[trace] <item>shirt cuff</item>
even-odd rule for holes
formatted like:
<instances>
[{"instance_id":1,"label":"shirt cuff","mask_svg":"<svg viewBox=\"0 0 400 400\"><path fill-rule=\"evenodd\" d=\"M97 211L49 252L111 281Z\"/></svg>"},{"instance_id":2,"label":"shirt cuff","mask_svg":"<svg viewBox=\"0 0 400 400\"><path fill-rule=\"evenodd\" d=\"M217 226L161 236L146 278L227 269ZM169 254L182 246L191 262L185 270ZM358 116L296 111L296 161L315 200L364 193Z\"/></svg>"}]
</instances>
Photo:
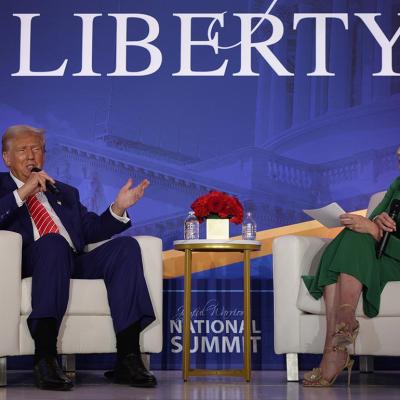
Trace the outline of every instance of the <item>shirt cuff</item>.
<instances>
[{"instance_id":1,"label":"shirt cuff","mask_svg":"<svg viewBox=\"0 0 400 400\"><path fill-rule=\"evenodd\" d=\"M16 202L18 206L19 207L23 206L24 202L25 201L22 201L17 191L18 190L14 190L13 192Z\"/></svg>"},{"instance_id":2,"label":"shirt cuff","mask_svg":"<svg viewBox=\"0 0 400 400\"><path fill-rule=\"evenodd\" d=\"M119 221L124 223L128 223L130 220L130 218L128 218L126 211L124 212L123 216L119 216L112 211L112 203L109 208L111 215Z\"/></svg>"}]
</instances>

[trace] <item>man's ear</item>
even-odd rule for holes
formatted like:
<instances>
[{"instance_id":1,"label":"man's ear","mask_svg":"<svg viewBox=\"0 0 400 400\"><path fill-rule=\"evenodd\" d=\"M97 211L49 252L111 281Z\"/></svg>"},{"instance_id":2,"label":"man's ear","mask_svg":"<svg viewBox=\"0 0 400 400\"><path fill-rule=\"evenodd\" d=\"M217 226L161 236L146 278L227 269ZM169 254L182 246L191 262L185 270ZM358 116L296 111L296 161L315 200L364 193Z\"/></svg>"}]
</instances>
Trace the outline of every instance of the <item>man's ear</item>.
<instances>
[{"instance_id":1,"label":"man's ear","mask_svg":"<svg viewBox=\"0 0 400 400\"><path fill-rule=\"evenodd\" d=\"M7 151L4 151L2 154L4 162L7 167L10 167L10 163L9 156Z\"/></svg>"}]
</instances>

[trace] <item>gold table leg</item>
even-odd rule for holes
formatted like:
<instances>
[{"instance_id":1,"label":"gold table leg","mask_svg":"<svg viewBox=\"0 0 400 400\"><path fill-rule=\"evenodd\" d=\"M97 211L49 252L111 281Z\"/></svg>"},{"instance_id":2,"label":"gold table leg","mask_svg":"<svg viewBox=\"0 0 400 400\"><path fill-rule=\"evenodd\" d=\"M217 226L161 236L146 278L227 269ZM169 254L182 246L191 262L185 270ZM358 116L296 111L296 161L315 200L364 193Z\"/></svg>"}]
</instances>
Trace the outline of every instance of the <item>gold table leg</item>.
<instances>
[{"instance_id":1,"label":"gold table leg","mask_svg":"<svg viewBox=\"0 0 400 400\"><path fill-rule=\"evenodd\" d=\"M244 350L243 354L244 358L244 377L247 382L249 382L251 378L251 319L250 296L250 250L244 250Z\"/></svg>"},{"instance_id":2,"label":"gold table leg","mask_svg":"<svg viewBox=\"0 0 400 400\"><path fill-rule=\"evenodd\" d=\"M188 379L190 364L190 332L191 310L191 286L192 252L190 249L185 249L185 259L184 282L184 318L183 341L183 380L186 382Z\"/></svg>"}]
</instances>

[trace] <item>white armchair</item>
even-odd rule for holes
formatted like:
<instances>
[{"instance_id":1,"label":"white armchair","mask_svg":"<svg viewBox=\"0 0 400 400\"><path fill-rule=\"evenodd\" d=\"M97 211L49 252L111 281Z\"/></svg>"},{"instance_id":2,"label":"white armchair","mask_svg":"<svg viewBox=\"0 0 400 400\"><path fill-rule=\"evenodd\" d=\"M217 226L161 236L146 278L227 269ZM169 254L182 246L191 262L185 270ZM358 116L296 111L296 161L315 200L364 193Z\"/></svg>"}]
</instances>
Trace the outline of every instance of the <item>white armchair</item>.
<instances>
[{"instance_id":1,"label":"white armchair","mask_svg":"<svg viewBox=\"0 0 400 400\"><path fill-rule=\"evenodd\" d=\"M298 380L298 368L297 353L304 353L322 354L325 335L325 306L322 298L317 301L310 295L301 278L302 275L312 274L318 266L321 255L329 240L315 237L297 236L282 236L274 240L273 245L274 318L274 338L275 354L286 354L287 380ZM357 307L356 314L361 326L359 335L356 342L356 354L362 356L384 355L389 356L400 356L399 340L400 334L400 308L398 300L400 289L400 282L388 282L382 294L380 312L377 317L370 319L364 316L362 308L362 297ZM372 196L368 207L367 215L369 215L386 193L382 192ZM372 357L360 357L360 368L364 370L371 370Z\"/></svg>"},{"instance_id":2,"label":"white armchair","mask_svg":"<svg viewBox=\"0 0 400 400\"><path fill-rule=\"evenodd\" d=\"M0 386L6 385L6 356L19 355L29 355L34 353L34 344L28 329L26 321L31 311L31 278L21 279L21 257L22 239L19 234L7 231L0 231L0 252L1 256L0 267ZM115 336L112 323L105 285L103 280L84 280L72 279L70 287L70 297L66 313L61 326L57 345L59 354L68 355L98 353L112 353L116 351ZM162 349L162 279L163 275L162 262L162 243L160 238L146 236L137 236L142 253L144 272L155 314L157 319L141 333L140 340L142 353L159 353ZM74 370L74 357L67 356L62 358L64 366L68 370ZM102 243L87 245L88 251Z\"/></svg>"}]
</instances>

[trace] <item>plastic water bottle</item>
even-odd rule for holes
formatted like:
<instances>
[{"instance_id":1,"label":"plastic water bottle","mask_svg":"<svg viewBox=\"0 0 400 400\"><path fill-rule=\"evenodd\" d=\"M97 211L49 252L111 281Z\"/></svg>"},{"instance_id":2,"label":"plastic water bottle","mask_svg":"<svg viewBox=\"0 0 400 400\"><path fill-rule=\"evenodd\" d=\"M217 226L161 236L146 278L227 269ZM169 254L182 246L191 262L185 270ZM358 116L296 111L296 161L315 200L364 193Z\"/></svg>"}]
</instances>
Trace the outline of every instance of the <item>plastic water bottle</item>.
<instances>
[{"instance_id":1,"label":"plastic water bottle","mask_svg":"<svg viewBox=\"0 0 400 400\"><path fill-rule=\"evenodd\" d=\"M184 222L184 239L187 240L192 240L199 239L199 223L195 215L194 211L190 211Z\"/></svg>"},{"instance_id":2,"label":"plastic water bottle","mask_svg":"<svg viewBox=\"0 0 400 400\"><path fill-rule=\"evenodd\" d=\"M246 212L246 215L243 221L242 226L242 239L245 240L255 240L256 238L256 224L253 218L252 217L252 213L250 212Z\"/></svg>"}]
</instances>

